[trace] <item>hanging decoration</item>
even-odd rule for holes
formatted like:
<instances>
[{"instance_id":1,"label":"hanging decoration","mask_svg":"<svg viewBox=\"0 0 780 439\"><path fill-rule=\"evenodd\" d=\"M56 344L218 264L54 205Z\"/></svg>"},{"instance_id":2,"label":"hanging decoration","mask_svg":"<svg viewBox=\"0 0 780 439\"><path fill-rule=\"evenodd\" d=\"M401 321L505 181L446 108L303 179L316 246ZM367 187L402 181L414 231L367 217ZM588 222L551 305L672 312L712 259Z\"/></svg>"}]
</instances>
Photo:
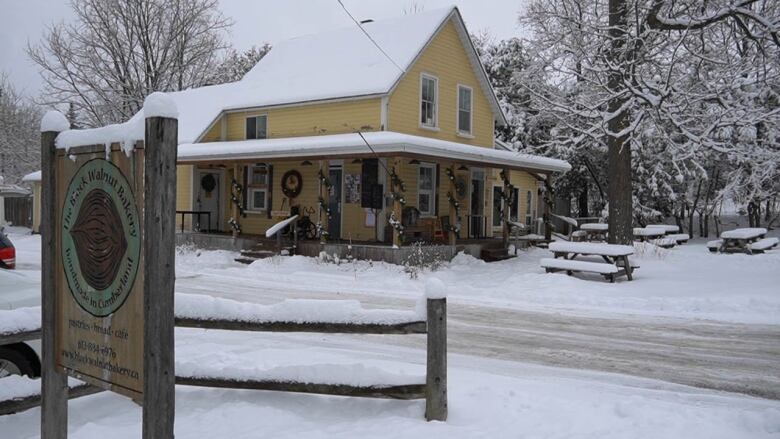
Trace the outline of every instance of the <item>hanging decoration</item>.
<instances>
[{"instance_id":1,"label":"hanging decoration","mask_svg":"<svg viewBox=\"0 0 780 439\"><path fill-rule=\"evenodd\" d=\"M398 189L399 192L406 192L405 184L402 179L398 176L396 172L395 167L393 167L391 173L391 182L394 187Z\"/></svg>"},{"instance_id":2,"label":"hanging decoration","mask_svg":"<svg viewBox=\"0 0 780 439\"><path fill-rule=\"evenodd\" d=\"M243 233L242 232L241 228L238 222L232 217L228 220L228 222L234 231L235 231L239 234Z\"/></svg>"},{"instance_id":3,"label":"hanging decoration","mask_svg":"<svg viewBox=\"0 0 780 439\"><path fill-rule=\"evenodd\" d=\"M282 191L287 198L293 199L299 196L302 190L302 177L299 171L292 169L286 172L283 176L281 182Z\"/></svg>"},{"instance_id":4,"label":"hanging decoration","mask_svg":"<svg viewBox=\"0 0 780 439\"><path fill-rule=\"evenodd\" d=\"M246 215L244 207L242 204L243 187L239 184L235 178L232 181L231 200L238 208L239 213L240 217L246 218Z\"/></svg>"},{"instance_id":5,"label":"hanging decoration","mask_svg":"<svg viewBox=\"0 0 780 439\"><path fill-rule=\"evenodd\" d=\"M402 221L398 221L396 217L394 212L393 211L390 215L389 220L388 220L393 229L397 231L399 235L403 236L404 232L404 227L401 222Z\"/></svg>"},{"instance_id":6,"label":"hanging decoration","mask_svg":"<svg viewBox=\"0 0 780 439\"><path fill-rule=\"evenodd\" d=\"M318 177L320 182L326 189L330 190L332 186L331 182L330 181L324 174L321 169L320 169L318 173Z\"/></svg>"},{"instance_id":7,"label":"hanging decoration","mask_svg":"<svg viewBox=\"0 0 780 439\"><path fill-rule=\"evenodd\" d=\"M328 219L332 219L331 212L331 211L324 198L319 196L318 200L319 206L322 212L326 214Z\"/></svg>"},{"instance_id":8,"label":"hanging decoration","mask_svg":"<svg viewBox=\"0 0 780 439\"><path fill-rule=\"evenodd\" d=\"M460 205L459 201L455 198L451 192L448 192L447 195L448 200L452 209L454 209L456 220L455 224L448 224L447 230L454 233L459 237L461 226Z\"/></svg>"},{"instance_id":9,"label":"hanging decoration","mask_svg":"<svg viewBox=\"0 0 780 439\"><path fill-rule=\"evenodd\" d=\"M317 235L321 237L323 239L327 240L329 236L329 232L323 227L321 222L317 222L316 227Z\"/></svg>"}]
</instances>

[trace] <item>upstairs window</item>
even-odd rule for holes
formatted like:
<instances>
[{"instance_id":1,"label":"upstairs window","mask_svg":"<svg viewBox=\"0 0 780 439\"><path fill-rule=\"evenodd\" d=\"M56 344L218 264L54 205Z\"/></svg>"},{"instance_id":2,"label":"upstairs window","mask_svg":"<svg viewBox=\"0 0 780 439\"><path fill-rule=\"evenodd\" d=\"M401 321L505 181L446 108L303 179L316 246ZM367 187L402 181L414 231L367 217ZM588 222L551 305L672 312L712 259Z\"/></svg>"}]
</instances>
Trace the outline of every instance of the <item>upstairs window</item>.
<instances>
[{"instance_id":1,"label":"upstairs window","mask_svg":"<svg viewBox=\"0 0 780 439\"><path fill-rule=\"evenodd\" d=\"M421 115L420 122L421 126L426 127L433 128L437 127L438 82L437 78L427 75L423 75L421 78Z\"/></svg>"},{"instance_id":2,"label":"upstairs window","mask_svg":"<svg viewBox=\"0 0 780 439\"><path fill-rule=\"evenodd\" d=\"M472 88L460 85L458 87L458 119L457 124L459 133L468 135L472 134Z\"/></svg>"},{"instance_id":3,"label":"upstairs window","mask_svg":"<svg viewBox=\"0 0 780 439\"><path fill-rule=\"evenodd\" d=\"M250 117L246 119L246 139L267 139L267 115L259 116Z\"/></svg>"}]
</instances>

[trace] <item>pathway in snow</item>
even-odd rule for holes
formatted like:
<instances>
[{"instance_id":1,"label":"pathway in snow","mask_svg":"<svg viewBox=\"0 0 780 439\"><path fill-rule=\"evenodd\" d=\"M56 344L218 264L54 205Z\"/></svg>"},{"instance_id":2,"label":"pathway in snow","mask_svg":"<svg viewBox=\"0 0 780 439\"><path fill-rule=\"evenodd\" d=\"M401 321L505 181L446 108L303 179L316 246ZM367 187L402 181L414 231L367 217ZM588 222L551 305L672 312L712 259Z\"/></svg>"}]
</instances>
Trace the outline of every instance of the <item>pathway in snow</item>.
<instances>
[{"instance_id":1,"label":"pathway in snow","mask_svg":"<svg viewBox=\"0 0 780 439\"><path fill-rule=\"evenodd\" d=\"M705 388L742 393L780 400L780 327L772 325L750 325L680 319L617 316L608 318L588 317L542 312L534 312L464 304L451 300L449 304L449 352L497 359L620 373ZM252 280L205 275L180 276L177 280L177 292L214 295L247 302L273 303L286 298L340 299L357 299L368 307L411 308L414 301L401 298L349 293L310 292L270 289L266 286L252 285ZM371 337L370 341L380 341L412 347L423 348L424 339L416 337Z\"/></svg>"}]
</instances>

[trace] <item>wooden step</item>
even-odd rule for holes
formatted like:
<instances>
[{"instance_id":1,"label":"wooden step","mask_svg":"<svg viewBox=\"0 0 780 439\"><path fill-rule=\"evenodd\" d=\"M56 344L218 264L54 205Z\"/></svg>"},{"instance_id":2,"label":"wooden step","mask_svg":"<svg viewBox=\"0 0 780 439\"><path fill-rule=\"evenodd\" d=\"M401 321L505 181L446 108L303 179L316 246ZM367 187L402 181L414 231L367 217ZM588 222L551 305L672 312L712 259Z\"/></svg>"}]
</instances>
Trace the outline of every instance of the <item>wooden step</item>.
<instances>
[{"instance_id":1,"label":"wooden step","mask_svg":"<svg viewBox=\"0 0 780 439\"><path fill-rule=\"evenodd\" d=\"M268 250L261 250L252 249L248 250L241 250L241 256L243 257L259 259L271 257L278 253L274 251Z\"/></svg>"},{"instance_id":2,"label":"wooden step","mask_svg":"<svg viewBox=\"0 0 780 439\"><path fill-rule=\"evenodd\" d=\"M503 248L489 248L481 250L481 258L488 262L492 262L509 259L515 257L514 255L510 255L507 249L502 247Z\"/></svg>"}]
</instances>

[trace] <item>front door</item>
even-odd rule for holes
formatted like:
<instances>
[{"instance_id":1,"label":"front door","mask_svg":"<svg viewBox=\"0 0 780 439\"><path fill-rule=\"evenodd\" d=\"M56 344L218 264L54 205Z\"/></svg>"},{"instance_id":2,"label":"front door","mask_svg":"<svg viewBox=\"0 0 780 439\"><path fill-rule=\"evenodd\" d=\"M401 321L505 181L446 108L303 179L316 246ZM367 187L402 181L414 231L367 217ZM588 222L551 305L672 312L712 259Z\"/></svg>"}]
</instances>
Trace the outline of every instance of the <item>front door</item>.
<instances>
[{"instance_id":1,"label":"front door","mask_svg":"<svg viewBox=\"0 0 780 439\"><path fill-rule=\"evenodd\" d=\"M471 183L470 206L470 236L473 238L479 238L484 236L484 221L485 183L485 172L480 169L473 169Z\"/></svg>"},{"instance_id":2,"label":"front door","mask_svg":"<svg viewBox=\"0 0 780 439\"><path fill-rule=\"evenodd\" d=\"M209 212L211 215L193 215L192 220L193 230L202 231L220 230L220 209L222 206L222 176L220 172L214 171L200 170L198 175L197 186L197 196L194 210L202 212Z\"/></svg>"},{"instance_id":3,"label":"front door","mask_svg":"<svg viewBox=\"0 0 780 439\"><path fill-rule=\"evenodd\" d=\"M338 240L341 236L342 194L342 168L332 168L329 172L329 178L331 185L329 200L328 204L331 214L328 223L328 230L331 239Z\"/></svg>"}]
</instances>

